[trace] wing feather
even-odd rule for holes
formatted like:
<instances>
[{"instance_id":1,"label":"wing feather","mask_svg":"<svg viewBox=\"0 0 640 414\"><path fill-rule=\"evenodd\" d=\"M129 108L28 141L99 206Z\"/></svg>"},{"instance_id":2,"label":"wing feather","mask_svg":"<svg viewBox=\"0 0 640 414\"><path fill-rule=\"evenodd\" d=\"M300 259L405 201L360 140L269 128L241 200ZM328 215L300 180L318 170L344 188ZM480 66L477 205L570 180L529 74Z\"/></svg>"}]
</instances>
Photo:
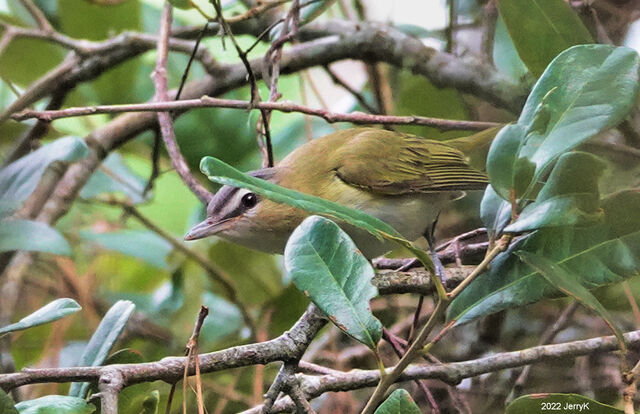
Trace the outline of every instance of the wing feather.
<instances>
[{"instance_id":1,"label":"wing feather","mask_svg":"<svg viewBox=\"0 0 640 414\"><path fill-rule=\"evenodd\" d=\"M348 184L386 195L396 195L415 192L429 192L483 189L488 181L484 173L470 166L464 154L458 150L441 142L401 133L374 129L364 129L335 150L333 169L339 178Z\"/></svg>"}]
</instances>

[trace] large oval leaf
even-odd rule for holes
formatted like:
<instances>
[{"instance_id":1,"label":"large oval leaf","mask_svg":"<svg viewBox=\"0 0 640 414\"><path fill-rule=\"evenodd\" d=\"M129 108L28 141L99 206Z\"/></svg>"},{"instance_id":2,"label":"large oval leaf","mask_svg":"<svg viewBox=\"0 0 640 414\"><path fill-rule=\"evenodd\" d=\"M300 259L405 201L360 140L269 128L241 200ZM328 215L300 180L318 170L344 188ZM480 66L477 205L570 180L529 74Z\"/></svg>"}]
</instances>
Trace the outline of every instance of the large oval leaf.
<instances>
[{"instance_id":1,"label":"large oval leaf","mask_svg":"<svg viewBox=\"0 0 640 414\"><path fill-rule=\"evenodd\" d=\"M114 304L105 315L98 327L92 336L78 362L77 366L97 366L102 364L105 360L110 350L122 332L130 316L135 309L135 305L129 301L121 300ZM70 397L77 397L81 398L85 397L90 383L77 383L72 383L69 393Z\"/></svg>"},{"instance_id":2,"label":"large oval leaf","mask_svg":"<svg viewBox=\"0 0 640 414\"><path fill-rule=\"evenodd\" d=\"M520 213L516 220L504 229L505 232L517 232L530 231L545 227L594 224L602 218L602 213L599 207L599 198L598 181L606 165L597 157L591 154L577 151L564 154L559 158L549 177L538 194L534 202L527 205Z\"/></svg>"},{"instance_id":3,"label":"large oval leaf","mask_svg":"<svg viewBox=\"0 0 640 414\"><path fill-rule=\"evenodd\" d=\"M26 329L54 321L76 312L82 309L80 305L75 300L67 298L62 298L53 301L22 319L16 323L0 328L0 335L7 333Z\"/></svg>"},{"instance_id":4,"label":"large oval leaf","mask_svg":"<svg viewBox=\"0 0 640 414\"><path fill-rule=\"evenodd\" d=\"M368 260L362 255L348 235L330 220L317 216L311 216L304 220L294 231L288 241L284 253L285 267L296 286L304 293L342 330L371 349L375 349L381 337L381 324L371 313L369 302L377 294L377 290L371 283L374 271Z\"/></svg>"},{"instance_id":5,"label":"large oval leaf","mask_svg":"<svg viewBox=\"0 0 640 414\"><path fill-rule=\"evenodd\" d=\"M0 222L0 252L18 250L34 251L64 255L71 255L71 248L63 236L55 229L45 223L27 220L19 220L7 219Z\"/></svg>"},{"instance_id":6,"label":"large oval leaf","mask_svg":"<svg viewBox=\"0 0 640 414\"><path fill-rule=\"evenodd\" d=\"M626 116L635 103L638 92L640 58L634 49L604 45L579 45L566 50L554 59L534 87L525 104L517 124L528 127L528 134L518 156L528 158L536 164L536 177L540 176L550 164L560 155L600 132L616 125Z\"/></svg>"},{"instance_id":7,"label":"large oval leaf","mask_svg":"<svg viewBox=\"0 0 640 414\"><path fill-rule=\"evenodd\" d=\"M589 32L578 17L564 0L501 0L497 2L499 11L521 59L535 76L539 76L555 56L567 48L579 44L594 43Z\"/></svg>"},{"instance_id":8,"label":"large oval leaf","mask_svg":"<svg viewBox=\"0 0 640 414\"><path fill-rule=\"evenodd\" d=\"M492 144L487 161L487 171L494 190L505 200L528 198L535 187L533 183L539 181L558 157L600 132L616 125L626 116L635 103L638 92L640 58L637 52L629 48L604 45L578 45L565 51L555 58L535 85L516 124L504 127Z\"/></svg>"},{"instance_id":9,"label":"large oval leaf","mask_svg":"<svg viewBox=\"0 0 640 414\"><path fill-rule=\"evenodd\" d=\"M374 414L423 414L407 391L403 389L397 389L378 407Z\"/></svg>"},{"instance_id":10,"label":"large oval leaf","mask_svg":"<svg viewBox=\"0 0 640 414\"><path fill-rule=\"evenodd\" d=\"M487 173L490 179L491 186L504 200L509 200L515 185L516 170L516 166L518 159L518 154L526 132L524 127L518 124L511 124L502 128L491 145L487 158ZM529 184L526 182L525 187ZM513 196L517 195L514 192Z\"/></svg>"},{"instance_id":11,"label":"large oval leaf","mask_svg":"<svg viewBox=\"0 0 640 414\"><path fill-rule=\"evenodd\" d=\"M580 283L588 289L622 281L640 273L640 217L637 213L640 209L640 192L630 191L617 194L603 201L604 221L600 224L585 228L565 227L547 228L539 230L514 242L507 251L497 256L488 272L480 276L452 302L447 311L447 320L456 320L458 324L502 310L538 301L544 298L559 296L558 290L547 282L544 277L522 262L512 253L518 250L522 250L537 254L561 265L572 274L581 276Z\"/></svg>"},{"instance_id":12,"label":"large oval leaf","mask_svg":"<svg viewBox=\"0 0 640 414\"><path fill-rule=\"evenodd\" d=\"M0 170L0 199L7 199L17 201L22 201L34 190L45 168L54 161L72 162L85 157L88 155L88 149L84 141L77 137L65 137L48 144L10 164L6 167Z\"/></svg>"}]
</instances>

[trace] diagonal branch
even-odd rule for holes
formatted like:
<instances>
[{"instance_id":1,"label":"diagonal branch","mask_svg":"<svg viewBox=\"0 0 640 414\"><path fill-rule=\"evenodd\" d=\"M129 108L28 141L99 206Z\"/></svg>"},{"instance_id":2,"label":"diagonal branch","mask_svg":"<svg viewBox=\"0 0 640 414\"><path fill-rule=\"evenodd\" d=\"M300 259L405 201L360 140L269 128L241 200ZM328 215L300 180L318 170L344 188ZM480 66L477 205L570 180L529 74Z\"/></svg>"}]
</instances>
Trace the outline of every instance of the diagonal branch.
<instances>
[{"instance_id":1,"label":"diagonal branch","mask_svg":"<svg viewBox=\"0 0 640 414\"><path fill-rule=\"evenodd\" d=\"M164 141L174 167L180 176L182 180L198 198L203 204L207 204L212 194L192 175L188 166L178 147L172 118L170 112L158 112L157 117L162 137ZM162 14L160 26L160 34L158 38L157 53L157 62L156 67L152 76L156 90L156 101L163 102L169 101L167 82L167 64L169 33L171 25L172 7L169 2L165 2Z\"/></svg>"}]
</instances>

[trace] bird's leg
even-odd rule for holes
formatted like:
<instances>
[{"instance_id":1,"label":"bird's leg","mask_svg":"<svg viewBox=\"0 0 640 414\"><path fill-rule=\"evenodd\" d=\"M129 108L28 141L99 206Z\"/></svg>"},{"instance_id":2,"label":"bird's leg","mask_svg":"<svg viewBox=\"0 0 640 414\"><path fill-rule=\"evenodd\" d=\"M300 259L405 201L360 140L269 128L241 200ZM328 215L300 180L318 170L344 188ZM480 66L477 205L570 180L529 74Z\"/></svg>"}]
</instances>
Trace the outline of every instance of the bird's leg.
<instances>
[{"instance_id":1,"label":"bird's leg","mask_svg":"<svg viewBox=\"0 0 640 414\"><path fill-rule=\"evenodd\" d=\"M438 220L439 215L431 225L427 228L423 234L428 244L429 254L433 262L436 274L443 283L445 283L446 275L444 267L437 254L437 251L442 249L440 247L436 250L435 234L435 230ZM419 264L418 258L414 258L397 269L398 272L403 272Z\"/></svg>"},{"instance_id":2,"label":"bird's leg","mask_svg":"<svg viewBox=\"0 0 640 414\"><path fill-rule=\"evenodd\" d=\"M446 276L445 269L442 263L439 258L436 250L435 233L435 228L437 224L439 215L437 216L432 225L428 227L425 231L423 235L427 241L429 248L429 254L433 262L436 274L442 283L446 283Z\"/></svg>"}]
</instances>

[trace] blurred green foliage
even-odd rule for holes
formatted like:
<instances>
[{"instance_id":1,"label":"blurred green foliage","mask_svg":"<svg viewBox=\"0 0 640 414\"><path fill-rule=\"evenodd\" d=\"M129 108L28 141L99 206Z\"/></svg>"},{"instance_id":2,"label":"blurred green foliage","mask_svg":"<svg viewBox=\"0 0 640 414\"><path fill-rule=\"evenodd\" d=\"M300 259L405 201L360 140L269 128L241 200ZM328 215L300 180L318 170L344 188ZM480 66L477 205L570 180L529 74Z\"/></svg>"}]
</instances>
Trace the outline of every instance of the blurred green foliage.
<instances>
[{"instance_id":1,"label":"blurred green foliage","mask_svg":"<svg viewBox=\"0 0 640 414\"><path fill-rule=\"evenodd\" d=\"M202 303L212 309L200 336L200 352L207 352L260 339L273 338L291 327L307 306L309 300L294 287L283 268L282 258L249 251L215 238L192 243L187 246L217 266L237 286L240 299L257 323L258 332L249 332L238 307L226 298L224 290L194 261L118 207L104 204L114 200L134 203L139 212L180 242L186 230L202 216L203 206L180 180L161 144L158 176L148 194L141 194L151 174L152 132L147 132L117 149L93 175L70 210L55 226L72 248L72 260L48 255L28 278L26 293L17 310L16 321L58 297L75 297L84 310L51 325L40 326L12 336L11 352L17 369L47 364L74 365L109 307L119 300L131 300L136 306L136 315L129 324L105 363L155 361L169 355L180 355L192 331L195 317ZM197 109L184 114L174 122L180 148L194 174L213 191L216 187L199 172L200 159L212 155L243 171L261 168L255 128L258 112L227 109ZM36 0L55 29L72 38L102 41L128 31L157 34L162 0L126 0L109 5L85 0ZM391 91L391 113L457 119L512 119L514 115L490 107L451 88L440 89L423 77L381 65ZM63 106L147 102L155 93L150 76L155 66L155 53L151 51L131 59L74 88L66 97ZM18 95L64 59L67 50L46 40L16 39L3 51L0 60L0 111L12 103ZM497 23L491 55L498 70L517 82L539 72L551 60L536 38L533 47L509 37L521 16L528 16L524 10L512 10L509 18L502 16ZM255 403L275 375L276 367L265 367L262 384L255 384L260 368L244 368L205 377L207 407L227 404L223 412L240 411ZM276 161L312 137L319 137L347 125L333 125L297 114L273 113L271 127ZM163 411L170 388L164 383L132 385L120 394L120 413ZM84 137L115 118L111 114L56 120L41 142L60 145L64 136ZM453 235L480 225L478 214L479 194L471 194L440 218L440 233ZM638 166L625 159L610 158L601 185L603 195L638 181ZM532 345L542 323L526 316L521 310L506 325L506 336L521 344ZM35 22L17 0L0 0L0 20L25 27L35 27ZM283 99L320 105L301 88L300 74L281 76L278 87ZM7 122L0 124L0 155L8 154L15 143L35 122ZM328 91L330 108L338 111L363 110L351 96L343 93L338 86L324 82L319 89ZM202 44L221 63L239 63L230 41L207 37ZM607 307L623 313L630 310L619 285L597 290L596 295ZM479 21L485 1L459 0L459 17L465 23ZM411 25L404 26L405 33L442 43L446 28ZM426 127L402 126L394 129L442 140L469 134L461 131L442 132ZM189 57L183 54L170 53L169 86L177 88ZM204 19L194 10L175 10L174 25L203 25ZM354 76L353 84L373 104L374 87L364 76ZM35 180L50 161L41 160L19 169ZM344 18L339 5L333 5L317 19ZM228 15L246 10L238 1L222 2ZM400 307L381 300L374 312L389 304L385 317L397 316ZM245 87L226 93L226 98L249 99L249 90ZM251 53L249 58L262 58L269 45L261 42ZM206 72L195 62L188 80L203 78ZM321 335L335 350L349 339L328 339L330 331ZM637 277L630 282L632 296L640 297L640 282ZM251 36L237 37L244 49L255 41ZM55 159L75 159L76 153L70 151ZM228 386L236 392L228 401L223 395ZM179 413L182 397L177 395L173 407ZM69 386L60 385L54 391L63 394ZM35 105L39 110L46 106L46 98ZM260 93L266 98L268 90L261 84ZM443 8L445 2L433 2L433 7Z\"/></svg>"}]
</instances>

